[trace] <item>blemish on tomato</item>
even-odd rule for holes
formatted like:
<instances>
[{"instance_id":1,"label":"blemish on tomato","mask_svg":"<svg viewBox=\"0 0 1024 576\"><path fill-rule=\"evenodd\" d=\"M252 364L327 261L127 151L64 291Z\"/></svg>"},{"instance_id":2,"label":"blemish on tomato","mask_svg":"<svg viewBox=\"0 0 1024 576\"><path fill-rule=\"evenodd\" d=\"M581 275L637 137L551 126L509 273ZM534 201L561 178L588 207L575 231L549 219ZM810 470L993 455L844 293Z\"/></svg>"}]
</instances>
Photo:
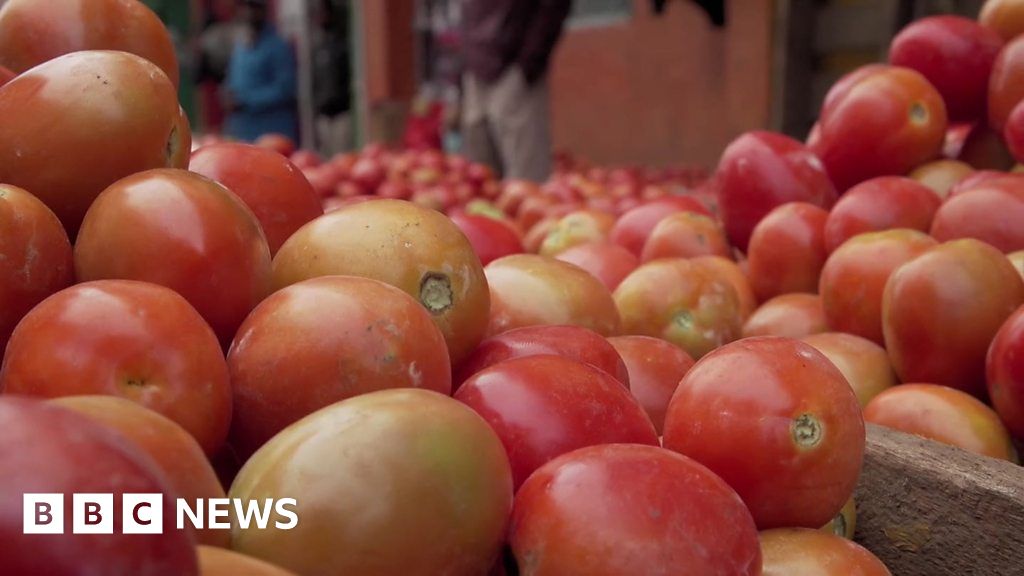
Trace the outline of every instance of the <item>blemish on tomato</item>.
<instances>
[{"instance_id":1,"label":"blemish on tomato","mask_svg":"<svg viewBox=\"0 0 1024 576\"><path fill-rule=\"evenodd\" d=\"M811 448L819 444L823 436L823 428L820 422L813 414L805 413L795 418L791 424L791 433L793 440L798 447L803 448Z\"/></svg>"}]
</instances>

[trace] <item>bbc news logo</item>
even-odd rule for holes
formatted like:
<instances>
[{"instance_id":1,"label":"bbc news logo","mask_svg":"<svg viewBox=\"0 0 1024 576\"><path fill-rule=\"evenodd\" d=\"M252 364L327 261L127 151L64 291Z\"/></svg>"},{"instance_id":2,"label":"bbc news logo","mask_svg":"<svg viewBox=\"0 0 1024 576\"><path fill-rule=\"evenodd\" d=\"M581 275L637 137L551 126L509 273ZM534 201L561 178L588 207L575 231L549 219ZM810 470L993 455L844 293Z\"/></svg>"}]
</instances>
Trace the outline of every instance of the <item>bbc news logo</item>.
<instances>
[{"instance_id":1,"label":"bbc news logo","mask_svg":"<svg viewBox=\"0 0 1024 576\"><path fill-rule=\"evenodd\" d=\"M196 529L231 529L231 514L241 529L248 529L251 525L263 530L271 526L277 529L290 530L298 526L297 501L291 498L255 500L217 498L196 500L193 506L187 499L178 498L175 505L176 526L180 531L188 525ZM126 493L121 496L121 532L125 534L158 534L163 532L164 518L164 498L162 494L142 493L136 494ZM63 534L65 530L65 495L57 493L26 493L23 497L23 533L28 534ZM113 534L115 510L113 494L83 493L72 495L72 534Z\"/></svg>"}]
</instances>

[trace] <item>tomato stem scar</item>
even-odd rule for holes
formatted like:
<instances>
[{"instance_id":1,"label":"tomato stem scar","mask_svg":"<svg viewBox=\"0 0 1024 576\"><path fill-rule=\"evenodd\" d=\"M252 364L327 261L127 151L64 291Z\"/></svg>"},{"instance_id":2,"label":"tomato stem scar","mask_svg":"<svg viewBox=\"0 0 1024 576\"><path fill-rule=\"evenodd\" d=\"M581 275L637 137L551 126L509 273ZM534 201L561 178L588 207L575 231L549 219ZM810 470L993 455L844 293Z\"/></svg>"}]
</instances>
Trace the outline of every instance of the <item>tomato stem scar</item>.
<instances>
[{"instance_id":1,"label":"tomato stem scar","mask_svg":"<svg viewBox=\"0 0 1024 576\"><path fill-rule=\"evenodd\" d=\"M815 446L820 442L823 435L822 430L822 425L814 415L806 413L800 415L792 421L791 428L792 438L797 445L802 448L810 448Z\"/></svg>"},{"instance_id":2,"label":"tomato stem scar","mask_svg":"<svg viewBox=\"0 0 1024 576\"><path fill-rule=\"evenodd\" d=\"M433 314L440 314L451 308L453 301L453 295L449 278L445 275L431 272L425 275L421 282L419 298L420 302Z\"/></svg>"}]
</instances>

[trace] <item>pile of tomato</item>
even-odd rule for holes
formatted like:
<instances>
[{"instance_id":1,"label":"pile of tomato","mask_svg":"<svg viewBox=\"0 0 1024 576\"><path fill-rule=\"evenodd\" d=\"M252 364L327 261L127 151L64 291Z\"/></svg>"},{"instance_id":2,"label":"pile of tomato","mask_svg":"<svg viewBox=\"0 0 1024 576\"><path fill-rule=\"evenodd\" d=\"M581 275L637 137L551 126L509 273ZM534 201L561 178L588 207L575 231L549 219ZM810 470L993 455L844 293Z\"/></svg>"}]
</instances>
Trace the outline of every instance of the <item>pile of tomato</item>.
<instances>
[{"instance_id":1,"label":"pile of tomato","mask_svg":"<svg viewBox=\"0 0 1024 576\"><path fill-rule=\"evenodd\" d=\"M603 168L563 155L548 182L498 181L489 169L452 154L370 148L325 159L273 134L252 145L193 136L176 97L178 71L170 36L144 4L117 0L8 0L0 11L0 424L0 572L7 574L397 575L888 575L882 561L852 541L867 421L895 428L990 457L1018 461L1013 439L1024 438L1024 182L1014 167L1024 150L1024 0L989 0L977 21L948 15L918 20L893 39L889 63L859 68L832 87L807 143L767 131L743 134L724 151L717 171ZM74 534L68 511L63 534L24 534L24 494L63 494L69 511L74 493L115 495L112 534ZM174 502L228 498L253 503L294 499L297 525L257 527L230 515L230 529L178 529ZM122 496L160 493L165 505L159 534L123 534Z\"/></svg>"}]
</instances>

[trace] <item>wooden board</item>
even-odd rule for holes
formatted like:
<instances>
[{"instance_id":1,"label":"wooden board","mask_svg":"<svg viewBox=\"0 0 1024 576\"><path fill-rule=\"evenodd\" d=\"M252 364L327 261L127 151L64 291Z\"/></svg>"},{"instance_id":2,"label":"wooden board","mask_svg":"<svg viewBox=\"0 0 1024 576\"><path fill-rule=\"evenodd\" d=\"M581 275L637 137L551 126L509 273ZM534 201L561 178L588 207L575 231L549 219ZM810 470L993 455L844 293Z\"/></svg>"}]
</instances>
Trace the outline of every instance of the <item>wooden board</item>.
<instances>
[{"instance_id":1,"label":"wooden board","mask_svg":"<svg viewBox=\"0 0 1024 576\"><path fill-rule=\"evenodd\" d=\"M856 539L882 559L895 576L1024 576L1024 468L1008 462L974 455L962 450L869 424L864 468L856 496L858 514Z\"/></svg>"}]
</instances>

